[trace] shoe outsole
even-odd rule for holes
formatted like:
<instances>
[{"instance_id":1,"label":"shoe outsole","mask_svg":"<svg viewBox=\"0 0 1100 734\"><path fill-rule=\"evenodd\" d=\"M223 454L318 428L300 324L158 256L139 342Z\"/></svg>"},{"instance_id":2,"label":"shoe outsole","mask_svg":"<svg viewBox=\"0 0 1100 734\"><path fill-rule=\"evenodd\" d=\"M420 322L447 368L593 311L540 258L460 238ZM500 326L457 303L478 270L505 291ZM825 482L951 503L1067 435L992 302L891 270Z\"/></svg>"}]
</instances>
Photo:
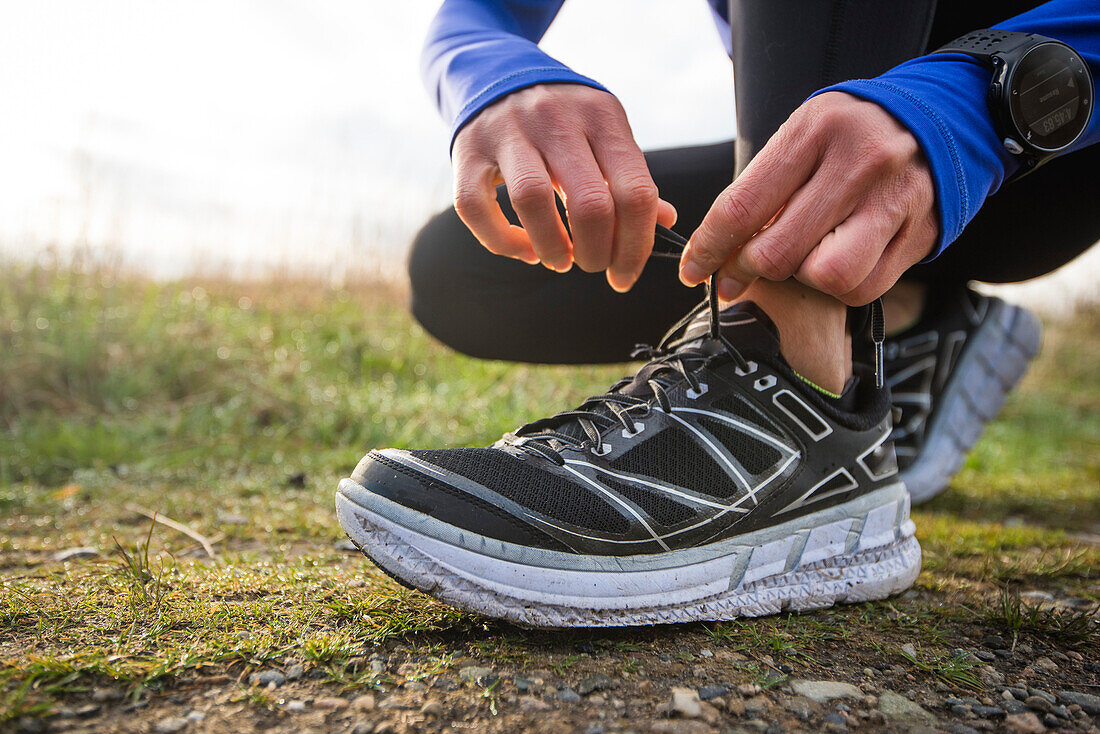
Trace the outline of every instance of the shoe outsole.
<instances>
[{"instance_id":1,"label":"shoe outsole","mask_svg":"<svg viewBox=\"0 0 1100 734\"><path fill-rule=\"evenodd\" d=\"M909 489L914 505L926 502L942 492L961 468L967 455L984 431L985 425L998 415L1007 397L1027 371L1030 361L1038 354L1041 344L1042 326L1038 319L1026 309L1008 304L999 299L990 299L989 312L960 357L948 386L939 399L941 406L926 430L925 440L913 462L900 473L900 477Z\"/></svg>"},{"instance_id":2,"label":"shoe outsole","mask_svg":"<svg viewBox=\"0 0 1100 734\"><path fill-rule=\"evenodd\" d=\"M902 488L898 497L851 517L815 525L813 515L801 519L807 526L802 531L782 535L763 545L743 548L743 552L680 568L610 572L571 570L526 566L475 552L480 536L466 535L467 548L454 546L404 526L348 497L363 497L362 492L336 492L338 520L355 545L382 570L402 584L416 588L458 608L526 626L543 628L606 627L727 620L881 599L909 588L920 571L921 553L908 513L909 499Z\"/></svg>"}]
</instances>

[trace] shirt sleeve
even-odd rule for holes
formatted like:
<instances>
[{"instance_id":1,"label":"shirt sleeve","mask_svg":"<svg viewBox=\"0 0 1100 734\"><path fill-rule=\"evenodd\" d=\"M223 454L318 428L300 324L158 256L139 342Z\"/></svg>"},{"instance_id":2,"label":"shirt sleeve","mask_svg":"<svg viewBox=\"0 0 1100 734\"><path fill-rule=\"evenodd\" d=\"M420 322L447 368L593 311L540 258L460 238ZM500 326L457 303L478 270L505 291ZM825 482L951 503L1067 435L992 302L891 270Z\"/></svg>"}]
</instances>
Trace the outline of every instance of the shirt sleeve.
<instances>
[{"instance_id":1,"label":"shirt sleeve","mask_svg":"<svg viewBox=\"0 0 1100 734\"><path fill-rule=\"evenodd\" d=\"M430 26L422 56L422 72L426 85L443 117L451 126L451 142L462 127L484 107L512 92L541 83L577 83L607 91L600 83L575 72L542 51L537 45L565 0L445 0Z\"/></svg>"},{"instance_id":2,"label":"shirt sleeve","mask_svg":"<svg viewBox=\"0 0 1100 734\"><path fill-rule=\"evenodd\" d=\"M875 102L887 110L913 133L927 157L933 178L940 222L940 238L928 260L937 256L958 237L983 204L1020 166L1018 159L1005 151L985 99L993 72L975 59L962 53L930 54L899 65L876 78L847 81L816 92L841 91ZM1068 44L1083 57L1095 79L1100 78L1100 4L1094 0L1054 0L995 26L999 29L1048 36ZM1089 126L1070 149L1075 150L1100 141L1100 115L1093 113Z\"/></svg>"}]
</instances>

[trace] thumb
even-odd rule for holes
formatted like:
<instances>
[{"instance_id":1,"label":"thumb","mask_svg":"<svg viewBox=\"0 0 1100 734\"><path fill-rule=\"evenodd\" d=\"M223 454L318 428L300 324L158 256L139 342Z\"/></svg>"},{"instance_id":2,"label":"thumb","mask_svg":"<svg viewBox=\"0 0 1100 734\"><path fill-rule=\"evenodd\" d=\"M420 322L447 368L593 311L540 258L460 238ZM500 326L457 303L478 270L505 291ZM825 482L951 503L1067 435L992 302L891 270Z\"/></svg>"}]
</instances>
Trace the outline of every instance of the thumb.
<instances>
[{"instance_id":1,"label":"thumb","mask_svg":"<svg viewBox=\"0 0 1100 734\"><path fill-rule=\"evenodd\" d=\"M669 229L674 225L678 218L678 214L674 206L670 203L662 199L658 200L658 206L657 223Z\"/></svg>"}]
</instances>

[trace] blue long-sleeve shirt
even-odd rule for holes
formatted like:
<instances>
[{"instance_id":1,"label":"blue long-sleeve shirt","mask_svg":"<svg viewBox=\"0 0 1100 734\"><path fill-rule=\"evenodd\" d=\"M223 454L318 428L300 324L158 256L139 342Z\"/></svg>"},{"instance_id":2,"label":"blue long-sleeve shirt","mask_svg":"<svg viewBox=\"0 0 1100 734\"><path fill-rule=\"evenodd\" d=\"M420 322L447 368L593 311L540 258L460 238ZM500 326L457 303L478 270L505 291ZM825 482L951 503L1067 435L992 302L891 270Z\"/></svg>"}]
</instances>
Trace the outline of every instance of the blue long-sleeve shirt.
<instances>
[{"instance_id":1,"label":"blue long-sleeve shirt","mask_svg":"<svg viewBox=\"0 0 1100 734\"><path fill-rule=\"evenodd\" d=\"M912 131L928 159L936 194L941 234L931 256L937 255L956 239L984 202L1020 166L1019 160L1005 151L985 100L992 72L972 57L961 54L934 54L910 60L873 79L847 81L819 91L843 91L878 103ZM576 73L541 50L537 45L565 0L445 0L430 28L423 55L423 70L426 82L454 135L481 109L511 92L540 83L573 82L608 91L595 80ZM1053 0L1026 13L997 24L995 28L1046 35L1069 44L1085 59L1095 79L1100 78L1100 0ZM1077 149L1100 141L1100 114L1093 115L1088 128L1072 147ZM708 0L722 35L729 39L725 0Z\"/></svg>"}]
</instances>

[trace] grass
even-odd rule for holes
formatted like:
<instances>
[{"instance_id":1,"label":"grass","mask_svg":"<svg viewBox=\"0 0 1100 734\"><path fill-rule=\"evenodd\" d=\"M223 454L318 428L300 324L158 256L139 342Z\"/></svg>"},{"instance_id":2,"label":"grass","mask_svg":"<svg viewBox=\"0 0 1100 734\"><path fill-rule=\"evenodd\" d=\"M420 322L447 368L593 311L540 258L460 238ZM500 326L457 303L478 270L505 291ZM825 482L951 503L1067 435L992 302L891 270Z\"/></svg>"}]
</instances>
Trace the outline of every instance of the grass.
<instances>
[{"instance_id":1,"label":"grass","mask_svg":"<svg viewBox=\"0 0 1100 734\"><path fill-rule=\"evenodd\" d=\"M579 402L621 376L624 366L580 368L529 366L467 359L439 346L409 318L395 290L370 283L327 284L283 278L252 282L153 282L80 265L59 267L8 266L0 276L0 722L47 713L60 702L78 700L95 686L116 685L133 701L200 685L242 685L250 671L298 660L329 690L390 689L403 681L425 680L474 661L491 660L523 670L547 670L567 680L600 659L627 673L644 670L677 675L702 663L701 646L746 657L737 674L768 688L786 680L781 665L802 675L828 675L847 660L857 671L878 655L896 664L901 644L915 640L921 654L909 663L916 676L971 688L974 674L950 652L962 637L995 631L1097 656L1100 641L1092 613L1033 608L1015 595L1023 587L1098 603L1100 589L1100 310L1084 310L1071 322L1050 327L1044 356L972 454L950 492L914 514L925 557L918 598L747 622L665 629L566 633L528 632L459 612L399 586L335 545L342 537L331 506L334 486L371 447L486 445L524 421ZM137 505L174 519L213 541L216 558L208 559L194 540L128 509ZM366 656L379 649L398 650L409 660L402 672L374 673ZM79 545L99 549L99 558L58 563L53 553ZM264 692L245 688L236 700L265 710L282 705ZM502 704L497 687L479 693L493 709Z\"/></svg>"}]
</instances>

